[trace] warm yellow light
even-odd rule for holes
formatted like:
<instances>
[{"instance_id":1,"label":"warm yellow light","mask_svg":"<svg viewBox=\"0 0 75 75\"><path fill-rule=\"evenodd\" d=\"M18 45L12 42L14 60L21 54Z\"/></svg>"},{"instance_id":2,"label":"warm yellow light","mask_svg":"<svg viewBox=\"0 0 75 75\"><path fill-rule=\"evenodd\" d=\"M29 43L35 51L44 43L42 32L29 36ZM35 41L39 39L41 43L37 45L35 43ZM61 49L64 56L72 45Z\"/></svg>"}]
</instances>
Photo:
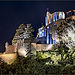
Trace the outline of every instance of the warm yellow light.
<instances>
[{"instance_id":1,"label":"warm yellow light","mask_svg":"<svg viewBox=\"0 0 75 75\"><path fill-rule=\"evenodd\" d=\"M27 57L26 53L27 54L26 48L20 48L18 51L19 55L22 56Z\"/></svg>"},{"instance_id":2,"label":"warm yellow light","mask_svg":"<svg viewBox=\"0 0 75 75\"><path fill-rule=\"evenodd\" d=\"M59 44L59 39L57 38L56 39L56 40Z\"/></svg>"},{"instance_id":3,"label":"warm yellow light","mask_svg":"<svg viewBox=\"0 0 75 75\"><path fill-rule=\"evenodd\" d=\"M6 54L4 53L2 54L0 54L0 58L2 58L2 60L8 64L12 64L16 59L17 57L17 53Z\"/></svg>"},{"instance_id":4,"label":"warm yellow light","mask_svg":"<svg viewBox=\"0 0 75 75\"><path fill-rule=\"evenodd\" d=\"M53 46L54 45L48 45L47 50L51 50Z\"/></svg>"}]
</instances>

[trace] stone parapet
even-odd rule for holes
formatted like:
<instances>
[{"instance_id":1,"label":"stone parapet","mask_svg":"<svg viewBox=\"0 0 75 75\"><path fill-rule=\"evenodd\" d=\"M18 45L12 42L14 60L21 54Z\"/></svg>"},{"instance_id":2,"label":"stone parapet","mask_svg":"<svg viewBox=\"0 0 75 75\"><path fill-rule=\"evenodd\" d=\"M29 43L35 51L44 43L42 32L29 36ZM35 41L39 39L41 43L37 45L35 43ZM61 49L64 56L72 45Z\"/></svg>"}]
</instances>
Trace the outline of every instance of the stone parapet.
<instances>
[{"instance_id":1,"label":"stone parapet","mask_svg":"<svg viewBox=\"0 0 75 75\"><path fill-rule=\"evenodd\" d=\"M52 50L53 44L40 44L32 43L32 47L31 48L33 47L36 51L47 51Z\"/></svg>"}]
</instances>

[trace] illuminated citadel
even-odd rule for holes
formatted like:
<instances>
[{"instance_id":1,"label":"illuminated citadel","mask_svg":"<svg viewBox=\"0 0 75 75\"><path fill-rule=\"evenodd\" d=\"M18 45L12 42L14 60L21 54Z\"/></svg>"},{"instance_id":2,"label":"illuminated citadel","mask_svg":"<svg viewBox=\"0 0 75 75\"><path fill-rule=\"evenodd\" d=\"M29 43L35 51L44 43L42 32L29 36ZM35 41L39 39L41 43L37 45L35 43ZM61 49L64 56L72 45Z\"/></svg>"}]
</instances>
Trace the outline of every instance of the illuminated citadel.
<instances>
[{"instance_id":1,"label":"illuminated citadel","mask_svg":"<svg viewBox=\"0 0 75 75\"><path fill-rule=\"evenodd\" d=\"M62 22L62 24L65 23L66 20L69 19L74 19L75 21L75 10L71 10L73 11L69 11L65 13L63 12L55 12L51 14L48 10L46 13L45 22L45 26L43 25L40 29L39 27L36 39L36 42L32 42L30 46L30 43L24 41L24 39L20 40L19 39L15 45L9 45L8 42L6 42L5 47L5 52L0 54L0 58L5 62L9 64L13 63L16 59L17 58L17 54L19 54L21 56L27 57L28 55L28 51L29 53L31 49L32 53L31 51L32 54L34 51L34 55L36 55L36 52L41 51L47 51L52 50L53 45L59 43L60 43L60 41L56 32L57 28L61 25Z\"/></svg>"},{"instance_id":2,"label":"illuminated citadel","mask_svg":"<svg viewBox=\"0 0 75 75\"><path fill-rule=\"evenodd\" d=\"M41 28L38 29L38 33L36 38L36 41L37 43L43 43L43 44L55 44L59 42L59 39L58 40L57 33L56 33L56 26L59 26L59 24L58 23L61 23L61 21L65 21L65 19L68 19L68 18L73 18L74 20L75 18L73 18L75 14L75 10L72 10L72 11L71 10L65 13L61 11L60 12L55 12L51 14L49 11L46 12L46 17L45 17L45 26L43 26ZM59 22L57 23L57 22ZM57 24L56 23L57 23Z\"/></svg>"}]
</instances>

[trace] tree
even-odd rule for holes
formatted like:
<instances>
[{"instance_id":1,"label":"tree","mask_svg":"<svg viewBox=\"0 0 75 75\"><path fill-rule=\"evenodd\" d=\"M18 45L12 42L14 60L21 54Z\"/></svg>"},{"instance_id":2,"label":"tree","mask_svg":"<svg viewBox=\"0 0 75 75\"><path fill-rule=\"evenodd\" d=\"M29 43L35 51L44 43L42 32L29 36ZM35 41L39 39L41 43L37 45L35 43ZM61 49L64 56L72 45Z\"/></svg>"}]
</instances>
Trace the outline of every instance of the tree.
<instances>
[{"instance_id":1,"label":"tree","mask_svg":"<svg viewBox=\"0 0 75 75\"><path fill-rule=\"evenodd\" d=\"M75 52L75 20L70 19L67 21L68 27L63 30L66 32L62 35L65 35L61 37L65 40L65 43L66 47L70 48L69 49L66 57L67 59L67 55L71 61L73 57L72 56Z\"/></svg>"},{"instance_id":2,"label":"tree","mask_svg":"<svg viewBox=\"0 0 75 75\"><path fill-rule=\"evenodd\" d=\"M12 45L16 44L17 42L18 39L19 41L19 36L18 38L19 35L24 33L25 31L25 25L24 24L20 24L20 25L16 31L15 35L12 41Z\"/></svg>"},{"instance_id":3,"label":"tree","mask_svg":"<svg viewBox=\"0 0 75 75\"><path fill-rule=\"evenodd\" d=\"M59 40L62 41L62 37L65 32L65 28L69 27L68 26L67 22L65 21L61 23L60 22L59 26L56 27L56 30Z\"/></svg>"},{"instance_id":4,"label":"tree","mask_svg":"<svg viewBox=\"0 0 75 75\"><path fill-rule=\"evenodd\" d=\"M66 41L64 43L65 43L65 46L69 48L69 50L67 49L67 53L66 54L64 53L65 52L65 48L63 50L62 47L60 47L59 52L64 54L63 54L60 55L62 56L62 60L64 55L65 55L65 60L67 60L68 59L68 61L71 60L70 62L72 62L72 59L73 57L72 57L75 52L75 49L74 49L75 48L75 20L72 19L65 20L66 21L57 28L58 30L57 31L58 36L60 36L62 40ZM60 51L61 50L61 52ZM64 52L63 52L64 51Z\"/></svg>"},{"instance_id":5,"label":"tree","mask_svg":"<svg viewBox=\"0 0 75 75\"><path fill-rule=\"evenodd\" d=\"M63 41L64 41L65 44L66 42L66 46L70 48L73 48L71 47L75 45L75 39L74 41L75 35L75 20L71 19L67 19L69 20L65 20L61 25L60 23L59 28L58 26L56 30L58 35L58 37Z\"/></svg>"},{"instance_id":6,"label":"tree","mask_svg":"<svg viewBox=\"0 0 75 75\"><path fill-rule=\"evenodd\" d=\"M64 30L67 32L64 34L64 39L66 42L66 46L70 48L73 48L75 45L75 21L71 21L69 24L70 26Z\"/></svg>"},{"instance_id":7,"label":"tree","mask_svg":"<svg viewBox=\"0 0 75 75\"><path fill-rule=\"evenodd\" d=\"M33 38L33 36L32 32L34 31L32 27L31 28L31 24L27 24L27 28L26 26L25 31L23 34L18 35L18 38L21 39L28 40L28 42L32 42Z\"/></svg>"}]
</instances>

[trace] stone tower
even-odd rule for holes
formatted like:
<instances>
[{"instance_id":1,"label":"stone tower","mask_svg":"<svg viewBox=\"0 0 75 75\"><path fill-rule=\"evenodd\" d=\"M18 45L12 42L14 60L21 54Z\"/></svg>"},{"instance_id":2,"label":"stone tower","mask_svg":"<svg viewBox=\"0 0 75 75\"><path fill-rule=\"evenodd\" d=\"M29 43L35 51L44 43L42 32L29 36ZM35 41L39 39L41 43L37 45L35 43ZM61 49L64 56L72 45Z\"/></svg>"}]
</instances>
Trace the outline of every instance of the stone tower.
<instances>
[{"instance_id":1,"label":"stone tower","mask_svg":"<svg viewBox=\"0 0 75 75\"><path fill-rule=\"evenodd\" d=\"M11 53L16 53L17 51L17 43L14 45L9 45L7 41L5 44L5 49L6 47L5 53L9 54L8 53L10 54Z\"/></svg>"}]
</instances>

